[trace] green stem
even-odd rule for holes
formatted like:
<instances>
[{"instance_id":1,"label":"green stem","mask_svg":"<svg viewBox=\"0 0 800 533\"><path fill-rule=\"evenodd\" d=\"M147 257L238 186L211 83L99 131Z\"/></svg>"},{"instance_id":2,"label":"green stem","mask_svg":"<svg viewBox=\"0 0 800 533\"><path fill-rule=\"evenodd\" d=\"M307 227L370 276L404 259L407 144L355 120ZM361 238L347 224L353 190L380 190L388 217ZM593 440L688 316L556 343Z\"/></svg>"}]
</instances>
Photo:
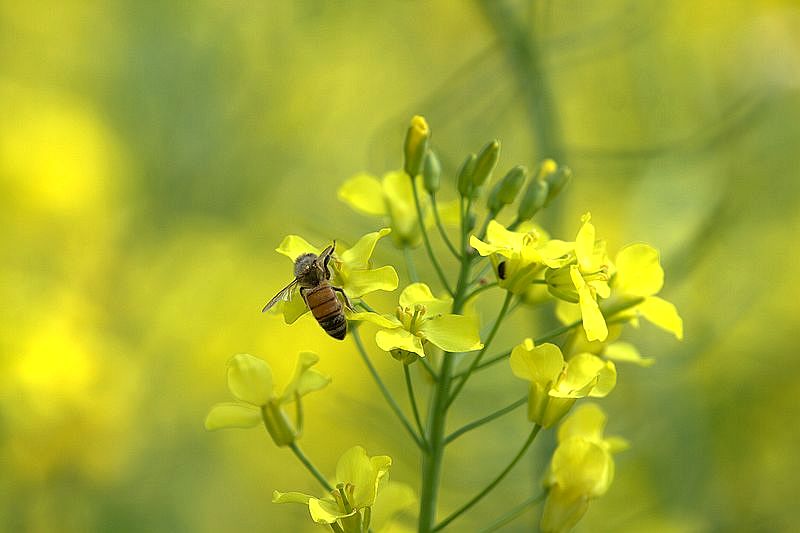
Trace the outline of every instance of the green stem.
<instances>
[{"instance_id":1,"label":"green stem","mask_svg":"<svg viewBox=\"0 0 800 533\"><path fill-rule=\"evenodd\" d=\"M316 478L326 491L331 492L333 488L319 471L308 458L299 447L296 442L292 442L289 447L300 461L312 475Z\"/></svg>"},{"instance_id":2,"label":"green stem","mask_svg":"<svg viewBox=\"0 0 800 533\"><path fill-rule=\"evenodd\" d=\"M418 282L419 278L417 272L409 246L403 246L403 253L409 278L413 282Z\"/></svg>"},{"instance_id":3,"label":"green stem","mask_svg":"<svg viewBox=\"0 0 800 533\"><path fill-rule=\"evenodd\" d=\"M433 251L425 225L424 219L418 195L418 188L415 179L411 178L413 195L418 218L419 225L425 247L431 262L445 290L452 296L455 294L450 287L447 279Z\"/></svg>"},{"instance_id":4,"label":"green stem","mask_svg":"<svg viewBox=\"0 0 800 533\"><path fill-rule=\"evenodd\" d=\"M475 297L479 294L487 290L494 288L498 286L498 282L492 282L479 287L473 291L467 296L465 300L470 300Z\"/></svg>"},{"instance_id":5,"label":"green stem","mask_svg":"<svg viewBox=\"0 0 800 533\"><path fill-rule=\"evenodd\" d=\"M434 381L434 382L438 381L438 375L427 358L420 358L419 360L423 367L428 373Z\"/></svg>"},{"instance_id":6,"label":"green stem","mask_svg":"<svg viewBox=\"0 0 800 533\"><path fill-rule=\"evenodd\" d=\"M360 355L384 397L406 430L420 449L426 449L419 435L415 431L390 392L383 382L374 366L370 360L356 327L352 329L352 336L357 347Z\"/></svg>"},{"instance_id":7,"label":"green stem","mask_svg":"<svg viewBox=\"0 0 800 533\"><path fill-rule=\"evenodd\" d=\"M432 530L437 531L441 530L491 492L506 476L520 460L533 442L542 427L536 423L533 428L526 441L517 454L500 474L488 485L465 504L446 518Z\"/></svg>"},{"instance_id":8,"label":"green stem","mask_svg":"<svg viewBox=\"0 0 800 533\"><path fill-rule=\"evenodd\" d=\"M532 496L497 519L492 523L481 530L480 533L491 533L506 525L520 516L534 505L544 500L547 495L547 490L537 495Z\"/></svg>"},{"instance_id":9,"label":"green stem","mask_svg":"<svg viewBox=\"0 0 800 533\"><path fill-rule=\"evenodd\" d=\"M442 223L439 215L437 203L435 194L431 193L430 198L436 224L441 236L447 247L456 259L460 259L460 255L450 240Z\"/></svg>"},{"instance_id":10,"label":"green stem","mask_svg":"<svg viewBox=\"0 0 800 533\"><path fill-rule=\"evenodd\" d=\"M506 414L527 403L528 399L528 395L527 394L511 404L488 415L482 418L465 425L447 436L445 440L447 445L465 433L470 431L494 420Z\"/></svg>"},{"instance_id":11,"label":"green stem","mask_svg":"<svg viewBox=\"0 0 800 533\"><path fill-rule=\"evenodd\" d=\"M423 455L422 470L422 478L420 496L419 533L429 533L434 529L445 445L445 428L450 390L452 369L454 362L453 354L445 352L438 375L438 379L430 402L427 433L430 453ZM469 207L468 203L466 211L462 209L461 232L460 246L462 251L459 274L454 296L452 312L457 315L462 312L471 271L472 257L466 253L467 232L466 221ZM421 210L417 213L421 217ZM464 203L462 198L462 208Z\"/></svg>"},{"instance_id":12,"label":"green stem","mask_svg":"<svg viewBox=\"0 0 800 533\"><path fill-rule=\"evenodd\" d=\"M493 326L482 349L472 361L471 365L456 386L448 402L448 406L454 401L461 390L462 390L470 376L480 362L497 333L500 325L508 310L513 297L512 292L507 292L504 302Z\"/></svg>"},{"instance_id":13,"label":"green stem","mask_svg":"<svg viewBox=\"0 0 800 533\"><path fill-rule=\"evenodd\" d=\"M421 420L418 409L416 398L414 393L413 384L410 373L409 366L405 364L403 364L404 375L408 394L414 417L422 442L427 450L428 446L425 436L425 432Z\"/></svg>"}]
</instances>

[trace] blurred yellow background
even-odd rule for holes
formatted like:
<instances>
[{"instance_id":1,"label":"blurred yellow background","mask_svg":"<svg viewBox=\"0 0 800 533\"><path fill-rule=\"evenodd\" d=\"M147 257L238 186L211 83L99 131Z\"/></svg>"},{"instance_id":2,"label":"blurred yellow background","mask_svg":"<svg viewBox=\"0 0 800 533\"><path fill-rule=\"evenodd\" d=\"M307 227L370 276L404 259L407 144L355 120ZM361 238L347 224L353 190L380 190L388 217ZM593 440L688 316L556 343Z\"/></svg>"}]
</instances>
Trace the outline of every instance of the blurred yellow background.
<instances>
[{"instance_id":1,"label":"blurred yellow background","mask_svg":"<svg viewBox=\"0 0 800 533\"><path fill-rule=\"evenodd\" d=\"M554 156L574 169L575 181L541 220L554 235L571 239L587 209L613 252L627 242L644 240L661 249L668 277L662 295L679 305L687 329L683 344L646 325L632 336L645 354L659 359L652 369L621 367L618 388L603 404L610 417L609 432L629 438L632 449L617 457L617 477L608 495L593 504L578 531L792 531L798 523L800 412L796 339L800 293L800 172L800 8L792 1L725 1L349 2L200 2L193 4L123 1L1 2L0 9L0 531L316 531L303 508L270 504L272 489L318 492L314 482L286 449L277 449L262 430L205 433L202 422L211 404L226 400L225 362L237 352L265 357L284 383L299 350L315 350L334 384L306 401L305 450L329 474L341 452L355 444L394 458L392 478L418 486L416 452L382 401L349 340L338 344L307 318L290 327L258 310L291 276L290 262L273 251L285 234L298 233L320 246L334 238L349 243L379 225L336 201L338 184L357 171L383 172L400 166L403 132L412 113L426 115L449 177L463 155L495 137L503 142L500 170ZM521 410L458 441L448 451L440 516L458 507L506 463L529 429ZM473 531L536 491L553 443L550 435L537 443L529 461L451 529ZM472 381L452 418L454 428L520 396L526 387L499 364ZM495 345L502 348L547 330L537 315L520 309ZM398 365L370 342L375 360L405 407ZM377 264L395 264L405 283L401 254L386 241L376 251ZM505 530L530 531L538 512L529 512ZM388 310L396 293L369 299ZM433 280L421 249L416 264ZM456 197L448 179L441 198Z\"/></svg>"}]
</instances>

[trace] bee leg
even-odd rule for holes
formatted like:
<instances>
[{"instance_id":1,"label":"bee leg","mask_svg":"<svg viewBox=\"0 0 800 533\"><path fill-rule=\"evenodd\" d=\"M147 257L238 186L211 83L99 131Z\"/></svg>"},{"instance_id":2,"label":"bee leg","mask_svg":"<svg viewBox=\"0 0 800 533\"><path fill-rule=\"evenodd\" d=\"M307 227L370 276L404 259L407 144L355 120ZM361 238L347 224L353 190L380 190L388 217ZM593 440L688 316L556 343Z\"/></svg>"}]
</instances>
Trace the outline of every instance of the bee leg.
<instances>
[{"instance_id":1,"label":"bee leg","mask_svg":"<svg viewBox=\"0 0 800 533\"><path fill-rule=\"evenodd\" d=\"M323 269L326 275L326 279L331 280L331 274L329 268L329 263L335 249L336 241L334 240L332 245L326 249L323 253Z\"/></svg>"},{"instance_id":2,"label":"bee leg","mask_svg":"<svg viewBox=\"0 0 800 533\"><path fill-rule=\"evenodd\" d=\"M299 292L303 300L307 307L308 307L308 302L306 296L306 289L302 287L300 287Z\"/></svg>"},{"instance_id":3,"label":"bee leg","mask_svg":"<svg viewBox=\"0 0 800 533\"><path fill-rule=\"evenodd\" d=\"M331 288L335 291L341 293L344 299L346 307L351 310L353 311L355 310L349 298L346 294L343 289L338 287L332 286Z\"/></svg>"}]
</instances>

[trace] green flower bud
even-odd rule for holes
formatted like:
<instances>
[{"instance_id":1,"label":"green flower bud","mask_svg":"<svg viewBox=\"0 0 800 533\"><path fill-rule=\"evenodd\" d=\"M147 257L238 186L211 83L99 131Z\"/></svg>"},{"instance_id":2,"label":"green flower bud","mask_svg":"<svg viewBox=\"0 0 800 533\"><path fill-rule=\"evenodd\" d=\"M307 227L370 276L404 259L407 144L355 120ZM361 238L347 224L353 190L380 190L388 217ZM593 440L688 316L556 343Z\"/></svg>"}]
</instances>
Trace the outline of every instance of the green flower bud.
<instances>
[{"instance_id":1,"label":"green flower bud","mask_svg":"<svg viewBox=\"0 0 800 533\"><path fill-rule=\"evenodd\" d=\"M472 177L476 164L477 156L473 153L468 155L462 163L457 174L457 179L458 191L462 197L469 197L472 191Z\"/></svg>"},{"instance_id":2,"label":"green flower bud","mask_svg":"<svg viewBox=\"0 0 800 533\"><path fill-rule=\"evenodd\" d=\"M499 182L495 184L491 191L487 202L487 206L491 212L496 213L504 206L513 203L525 180L527 171L524 166L516 166L509 171Z\"/></svg>"},{"instance_id":3,"label":"green flower bud","mask_svg":"<svg viewBox=\"0 0 800 533\"><path fill-rule=\"evenodd\" d=\"M423 176L423 181L425 189L432 194L437 192L440 187L440 183L441 165L434 151L429 149L424 161Z\"/></svg>"},{"instance_id":4,"label":"green flower bud","mask_svg":"<svg viewBox=\"0 0 800 533\"><path fill-rule=\"evenodd\" d=\"M395 348L389 352L393 358L402 363L406 365L410 365L417 361L419 357L416 353L405 350L399 348Z\"/></svg>"},{"instance_id":5,"label":"green flower bud","mask_svg":"<svg viewBox=\"0 0 800 533\"><path fill-rule=\"evenodd\" d=\"M499 141L495 140L486 144L477 157L475 168L472 174L472 183L475 189L481 186L490 178L499 158L500 146Z\"/></svg>"},{"instance_id":6,"label":"green flower bud","mask_svg":"<svg viewBox=\"0 0 800 533\"><path fill-rule=\"evenodd\" d=\"M545 204L547 200L549 188L548 182L533 178L525 191L519 206L518 213L518 220L523 221L531 219Z\"/></svg>"},{"instance_id":7,"label":"green flower bud","mask_svg":"<svg viewBox=\"0 0 800 533\"><path fill-rule=\"evenodd\" d=\"M571 277L569 265L555 269L548 268L545 272L545 279L548 291L556 298L572 303L579 303L579 296Z\"/></svg>"},{"instance_id":8,"label":"green flower bud","mask_svg":"<svg viewBox=\"0 0 800 533\"><path fill-rule=\"evenodd\" d=\"M572 170L568 167L560 166L557 171L547 176L546 180L549 186L547 199L545 203L545 207L555 198L572 179Z\"/></svg>"},{"instance_id":9,"label":"green flower bud","mask_svg":"<svg viewBox=\"0 0 800 533\"><path fill-rule=\"evenodd\" d=\"M423 116L414 116L408 129L406 134L404 148L404 169L407 174L413 178L420 174L422 171L430 134L430 130L428 125Z\"/></svg>"},{"instance_id":10,"label":"green flower bud","mask_svg":"<svg viewBox=\"0 0 800 533\"><path fill-rule=\"evenodd\" d=\"M276 445L280 447L292 444L297 438L300 428L295 430L278 403L279 402L271 401L261 407L262 420L268 432ZM301 401L298 397L297 402Z\"/></svg>"}]
</instances>

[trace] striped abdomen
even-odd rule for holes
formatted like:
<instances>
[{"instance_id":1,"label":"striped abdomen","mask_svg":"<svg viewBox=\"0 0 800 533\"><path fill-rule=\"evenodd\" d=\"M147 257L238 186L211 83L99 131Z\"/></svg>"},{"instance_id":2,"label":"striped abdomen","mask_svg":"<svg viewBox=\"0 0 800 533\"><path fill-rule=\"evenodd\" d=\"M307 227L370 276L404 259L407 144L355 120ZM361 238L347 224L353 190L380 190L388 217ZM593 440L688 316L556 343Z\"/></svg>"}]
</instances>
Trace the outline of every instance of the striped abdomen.
<instances>
[{"instance_id":1,"label":"striped abdomen","mask_svg":"<svg viewBox=\"0 0 800 533\"><path fill-rule=\"evenodd\" d=\"M305 300L314 317L325 331L332 337L336 339L341 340L345 338L347 327L346 319L343 310L343 306L336 296L335 292L327 282L324 282L317 287L304 291Z\"/></svg>"}]
</instances>

